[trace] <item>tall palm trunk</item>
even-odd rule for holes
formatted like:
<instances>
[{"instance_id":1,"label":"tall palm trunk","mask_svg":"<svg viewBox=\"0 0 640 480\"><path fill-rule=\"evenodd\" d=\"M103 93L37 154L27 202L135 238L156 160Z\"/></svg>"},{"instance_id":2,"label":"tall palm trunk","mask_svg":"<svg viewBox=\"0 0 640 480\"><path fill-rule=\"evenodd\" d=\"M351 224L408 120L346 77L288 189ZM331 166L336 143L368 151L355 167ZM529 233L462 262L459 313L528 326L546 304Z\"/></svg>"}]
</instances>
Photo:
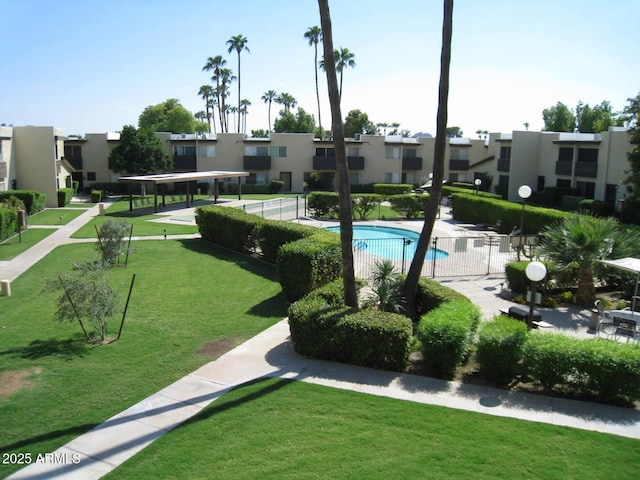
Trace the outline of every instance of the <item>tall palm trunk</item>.
<instances>
[{"instance_id":1,"label":"tall palm trunk","mask_svg":"<svg viewBox=\"0 0 640 480\"><path fill-rule=\"evenodd\" d=\"M416 321L415 298L422 268L428 248L442 194L442 183L444 175L445 152L447 139L446 130L448 110L449 76L451 51L453 0L444 0L444 10L442 36L441 65L437 119L437 128L434 149L434 161L432 185L430 195L425 211L425 219L422 231L419 238L414 257L410 266L404 286L406 315Z\"/></svg>"},{"instance_id":2,"label":"tall palm trunk","mask_svg":"<svg viewBox=\"0 0 640 480\"><path fill-rule=\"evenodd\" d=\"M240 122L241 108L241 69L240 50L238 50L238 100L237 123L237 133L240 133L240 128L241 120Z\"/></svg>"},{"instance_id":3,"label":"tall palm trunk","mask_svg":"<svg viewBox=\"0 0 640 480\"><path fill-rule=\"evenodd\" d=\"M314 58L315 70L315 76L316 92L318 111L318 118L320 135L320 139L323 139L323 134L321 118L320 99L319 91L318 70L318 62L317 55L318 57L317 41L314 46L315 50Z\"/></svg>"},{"instance_id":4,"label":"tall palm trunk","mask_svg":"<svg viewBox=\"0 0 640 480\"><path fill-rule=\"evenodd\" d=\"M595 298L595 287L593 279L593 269L591 263L587 263L579 265L578 278L578 285L576 293L576 302L580 305L589 306L593 305Z\"/></svg>"},{"instance_id":5,"label":"tall palm trunk","mask_svg":"<svg viewBox=\"0 0 640 480\"><path fill-rule=\"evenodd\" d=\"M344 290L344 301L347 306L358 307L358 303L354 269L352 242L353 238L352 209L348 168L346 158L346 150L344 138L344 127L340 107L340 100L338 92L332 36L332 28L328 0L318 0L323 38L325 64L332 118L332 129L335 152L337 185L339 197L339 211L343 282Z\"/></svg>"}]
</instances>

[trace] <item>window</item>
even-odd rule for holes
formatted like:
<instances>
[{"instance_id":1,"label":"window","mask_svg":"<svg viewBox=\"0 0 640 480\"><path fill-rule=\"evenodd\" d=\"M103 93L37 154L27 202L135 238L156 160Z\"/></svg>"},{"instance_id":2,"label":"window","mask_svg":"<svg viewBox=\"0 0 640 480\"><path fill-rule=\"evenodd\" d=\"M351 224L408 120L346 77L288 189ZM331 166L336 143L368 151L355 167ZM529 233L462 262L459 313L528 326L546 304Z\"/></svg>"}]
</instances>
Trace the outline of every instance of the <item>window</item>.
<instances>
[{"instance_id":1,"label":"window","mask_svg":"<svg viewBox=\"0 0 640 480\"><path fill-rule=\"evenodd\" d=\"M196 152L195 150L195 146L191 145L180 145L178 146L174 146L174 155L179 156L195 156Z\"/></svg>"},{"instance_id":2,"label":"window","mask_svg":"<svg viewBox=\"0 0 640 480\"><path fill-rule=\"evenodd\" d=\"M579 192L579 195L589 199L593 199L595 194L595 182L586 182L578 181L576 186Z\"/></svg>"},{"instance_id":3,"label":"window","mask_svg":"<svg viewBox=\"0 0 640 480\"><path fill-rule=\"evenodd\" d=\"M578 148L578 155L577 162L597 163L598 159L598 149L588 148Z\"/></svg>"},{"instance_id":4,"label":"window","mask_svg":"<svg viewBox=\"0 0 640 480\"><path fill-rule=\"evenodd\" d=\"M351 156L355 157L360 156L360 151L359 153L360 148L358 147L347 147L347 156Z\"/></svg>"},{"instance_id":5,"label":"window","mask_svg":"<svg viewBox=\"0 0 640 480\"><path fill-rule=\"evenodd\" d=\"M573 147L560 147L559 150L558 161L565 161L572 162L573 160Z\"/></svg>"},{"instance_id":6,"label":"window","mask_svg":"<svg viewBox=\"0 0 640 480\"><path fill-rule=\"evenodd\" d=\"M400 157L400 148L398 147L386 147L385 154L385 159L399 159Z\"/></svg>"},{"instance_id":7,"label":"window","mask_svg":"<svg viewBox=\"0 0 640 480\"><path fill-rule=\"evenodd\" d=\"M198 155L201 157L207 157L214 158L216 155L216 149L215 145L204 145L200 144L198 147Z\"/></svg>"},{"instance_id":8,"label":"window","mask_svg":"<svg viewBox=\"0 0 640 480\"><path fill-rule=\"evenodd\" d=\"M96 180L96 172L87 172L87 181L91 181L95 182Z\"/></svg>"},{"instance_id":9,"label":"window","mask_svg":"<svg viewBox=\"0 0 640 480\"><path fill-rule=\"evenodd\" d=\"M287 147L285 146L274 146L270 147L270 153L272 158L286 158L287 156Z\"/></svg>"},{"instance_id":10,"label":"window","mask_svg":"<svg viewBox=\"0 0 640 480\"><path fill-rule=\"evenodd\" d=\"M403 151L403 158L416 158L417 156L417 149L410 148L410 149L405 148Z\"/></svg>"},{"instance_id":11,"label":"window","mask_svg":"<svg viewBox=\"0 0 640 480\"><path fill-rule=\"evenodd\" d=\"M349 177L350 185L357 185L359 182L359 177L358 173L349 173Z\"/></svg>"},{"instance_id":12,"label":"window","mask_svg":"<svg viewBox=\"0 0 640 480\"><path fill-rule=\"evenodd\" d=\"M400 183L400 173L394 172L386 172L384 177L385 179L385 183L392 184L396 183Z\"/></svg>"},{"instance_id":13,"label":"window","mask_svg":"<svg viewBox=\"0 0 640 480\"><path fill-rule=\"evenodd\" d=\"M245 156L269 156L269 151L268 153L269 148L265 146L245 146Z\"/></svg>"},{"instance_id":14,"label":"window","mask_svg":"<svg viewBox=\"0 0 640 480\"><path fill-rule=\"evenodd\" d=\"M71 160L77 158L82 158L81 147L80 145L65 145L64 148L64 155L67 160Z\"/></svg>"},{"instance_id":15,"label":"window","mask_svg":"<svg viewBox=\"0 0 640 480\"><path fill-rule=\"evenodd\" d=\"M316 150L316 156L327 156L332 157L330 156L335 156L335 150L334 148L326 147L317 147Z\"/></svg>"},{"instance_id":16,"label":"window","mask_svg":"<svg viewBox=\"0 0 640 480\"><path fill-rule=\"evenodd\" d=\"M453 160L468 160L468 153L469 153L467 149L451 149L450 155L450 159Z\"/></svg>"},{"instance_id":17,"label":"window","mask_svg":"<svg viewBox=\"0 0 640 480\"><path fill-rule=\"evenodd\" d=\"M501 146L500 151L500 159L510 159L511 157L511 146Z\"/></svg>"},{"instance_id":18,"label":"window","mask_svg":"<svg viewBox=\"0 0 640 480\"><path fill-rule=\"evenodd\" d=\"M556 182L556 186L562 188L570 188L571 186L571 180L565 179L557 179Z\"/></svg>"},{"instance_id":19,"label":"window","mask_svg":"<svg viewBox=\"0 0 640 480\"><path fill-rule=\"evenodd\" d=\"M246 179L246 183L249 184L266 184L268 183L268 179L267 172L259 172L255 173L250 173L250 174Z\"/></svg>"}]
</instances>

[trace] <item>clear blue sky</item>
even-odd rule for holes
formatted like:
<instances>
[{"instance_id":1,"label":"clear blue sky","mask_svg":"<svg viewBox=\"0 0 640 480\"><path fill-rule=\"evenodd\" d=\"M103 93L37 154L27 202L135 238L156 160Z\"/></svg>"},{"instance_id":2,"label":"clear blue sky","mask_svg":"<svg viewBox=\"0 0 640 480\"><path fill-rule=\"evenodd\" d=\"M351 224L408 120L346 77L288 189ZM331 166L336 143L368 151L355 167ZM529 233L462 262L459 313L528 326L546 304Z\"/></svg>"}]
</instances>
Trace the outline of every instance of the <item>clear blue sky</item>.
<instances>
[{"instance_id":1,"label":"clear blue sky","mask_svg":"<svg viewBox=\"0 0 640 480\"><path fill-rule=\"evenodd\" d=\"M248 130L267 127L267 109L260 96L269 89L292 94L304 110L317 116L312 48L302 36L308 27L320 24L316 0L170 0L0 0L2 60L0 74L0 123L19 125L51 125L63 128L66 135L120 130L124 124L135 124L144 107L175 97L192 113L205 108L197 93L201 85L210 83L210 74L201 70L208 56L223 55L237 74L237 55L227 53L226 40L239 33L247 37L250 53L242 53L242 97L250 100ZM460 126L470 138L477 129L506 132L522 129L526 121L534 131L542 127L542 110L560 101L574 108L578 100L594 105L608 99L615 110L623 110L628 98L640 93L640 28L640 0L455 0L449 114L449 126ZM373 122L399 122L405 130L435 133L443 1L330 0L335 47L346 47L355 54L356 68L345 70L342 107L343 117L352 109L364 110ZM322 125L328 128L330 116L325 80L321 71ZM237 103L237 84L232 85L232 105Z\"/></svg>"}]
</instances>

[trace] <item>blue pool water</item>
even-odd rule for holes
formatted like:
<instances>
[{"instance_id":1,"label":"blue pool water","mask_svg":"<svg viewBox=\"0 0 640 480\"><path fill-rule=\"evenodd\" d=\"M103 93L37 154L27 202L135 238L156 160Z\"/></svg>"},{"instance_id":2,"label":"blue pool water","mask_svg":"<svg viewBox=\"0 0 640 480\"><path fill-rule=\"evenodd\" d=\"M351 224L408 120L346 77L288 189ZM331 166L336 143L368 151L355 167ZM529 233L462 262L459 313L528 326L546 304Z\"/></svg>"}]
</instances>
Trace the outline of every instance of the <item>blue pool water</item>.
<instances>
[{"instance_id":1,"label":"blue pool water","mask_svg":"<svg viewBox=\"0 0 640 480\"><path fill-rule=\"evenodd\" d=\"M370 254L389 259L396 260L411 260L414 256L420 234L413 231L392 227L368 225L353 225L353 244L356 249ZM448 253L442 250L429 248L425 260L436 260L448 257ZM325 227L328 231L340 232L339 226Z\"/></svg>"}]
</instances>

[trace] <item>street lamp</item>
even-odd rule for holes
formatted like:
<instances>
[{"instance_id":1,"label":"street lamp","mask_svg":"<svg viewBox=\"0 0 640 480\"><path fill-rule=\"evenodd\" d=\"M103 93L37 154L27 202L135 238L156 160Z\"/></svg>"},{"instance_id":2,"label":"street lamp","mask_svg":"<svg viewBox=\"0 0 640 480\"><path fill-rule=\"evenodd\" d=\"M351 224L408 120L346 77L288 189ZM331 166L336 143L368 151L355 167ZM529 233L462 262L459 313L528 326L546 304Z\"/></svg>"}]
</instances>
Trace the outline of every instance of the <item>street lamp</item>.
<instances>
[{"instance_id":1,"label":"street lamp","mask_svg":"<svg viewBox=\"0 0 640 480\"><path fill-rule=\"evenodd\" d=\"M520 224L520 235L524 235L524 213L526 201L531 195L532 191L531 187L527 185L523 185L519 187L518 192L519 197L522 199L521 226Z\"/></svg>"},{"instance_id":2,"label":"street lamp","mask_svg":"<svg viewBox=\"0 0 640 480\"><path fill-rule=\"evenodd\" d=\"M474 181L475 187L475 193L477 196L479 188L482 183L482 181L480 178L476 178Z\"/></svg>"},{"instance_id":3,"label":"street lamp","mask_svg":"<svg viewBox=\"0 0 640 480\"><path fill-rule=\"evenodd\" d=\"M547 270L545 266L542 262L537 261L533 261L528 264L525 270L526 276L531 282L531 290L530 307L527 325L531 328L533 321L535 299L537 287L537 282L541 281L546 276Z\"/></svg>"}]
</instances>

